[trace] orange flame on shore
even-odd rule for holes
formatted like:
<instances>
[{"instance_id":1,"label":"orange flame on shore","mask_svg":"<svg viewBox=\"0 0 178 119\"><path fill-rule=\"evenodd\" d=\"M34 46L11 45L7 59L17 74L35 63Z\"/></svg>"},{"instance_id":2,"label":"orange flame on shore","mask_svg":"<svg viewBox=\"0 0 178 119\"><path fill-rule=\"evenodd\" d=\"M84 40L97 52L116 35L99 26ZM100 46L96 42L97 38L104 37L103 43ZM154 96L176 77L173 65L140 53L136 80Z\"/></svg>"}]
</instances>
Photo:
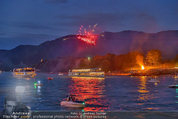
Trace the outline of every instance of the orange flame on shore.
<instances>
[{"instance_id":1,"label":"orange flame on shore","mask_svg":"<svg viewBox=\"0 0 178 119\"><path fill-rule=\"evenodd\" d=\"M141 70L144 70L145 68L142 64L141 66Z\"/></svg>"},{"instance_id":2,"label":"orange flame on shore","mask_svg":"<svg viewBox=\"0 0 178 119\"><path fill-rule=\"evenodd\" d=\"M79 34L77 35L77 39L78 39L85 42L86 43L92 45L96 45L96 40L97 42L98 36L95 34L94 34L96 26L98 25L96 23L93 27L89 26L86 30L86 28L83 28L82 24L79 30Z\"/></svg>"},{"instance_id":3,"label":"orange flame on shore","mask_svg":"<svg viewBox=\"0 0 178 119\"><path fill-rule=\"evenodd\" d=\"M144 70L145 69L144 64L143 58L144 59L143 55L139 54L136 56L136 60L137 64L141 67L141 70Z\"/></svg>"}]
</instances>

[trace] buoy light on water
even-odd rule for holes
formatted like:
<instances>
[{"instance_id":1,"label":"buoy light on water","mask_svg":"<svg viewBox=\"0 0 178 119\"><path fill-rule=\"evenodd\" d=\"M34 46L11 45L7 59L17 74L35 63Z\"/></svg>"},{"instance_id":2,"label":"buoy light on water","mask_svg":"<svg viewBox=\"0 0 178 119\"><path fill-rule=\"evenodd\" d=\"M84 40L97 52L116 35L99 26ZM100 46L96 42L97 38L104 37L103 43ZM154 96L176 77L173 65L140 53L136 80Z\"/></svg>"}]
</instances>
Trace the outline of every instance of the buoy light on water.
<instances>
[{"instance_id":1,"label":"buoy light on water","mask_svg":"<svg viewBox=\"0 0 178 119\"><path fill-rule=\"evenodd\" d=\"M48 80L53 80L53 78L52 77L48 77Z\"/></svg>"},{"instance_id":2,"label":"buoy light on water","mask_svg":"<svg viewBox=\"0 0 178 119\"><path fill-rule=\"evenodd\" d=\"M37 86L36 88L37 83L35 81L34 83L34 87L36 90Z\"/></svg>"},{"instance_id":3,"label":"buoy light on water","mask_svg":"<svg viewBox=\"0 0 178 119\"><path fill-rule=\"evenodd\" d=\"M36 89L38 87L42 86L41 81L36 81L38 82L34 82L34 88Z\"/></svg>"}]
</instances>

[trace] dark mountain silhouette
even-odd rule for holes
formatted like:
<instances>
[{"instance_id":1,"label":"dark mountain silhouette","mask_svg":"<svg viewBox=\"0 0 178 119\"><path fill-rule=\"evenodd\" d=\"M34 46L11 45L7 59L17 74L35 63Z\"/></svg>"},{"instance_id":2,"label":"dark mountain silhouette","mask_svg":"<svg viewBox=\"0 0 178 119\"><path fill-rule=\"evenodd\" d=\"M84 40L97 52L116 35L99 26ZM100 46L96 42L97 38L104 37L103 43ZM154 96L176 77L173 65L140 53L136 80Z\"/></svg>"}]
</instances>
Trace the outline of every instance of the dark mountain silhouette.
<instances>
[{"instance_id":1,"label":"dark mountain silhouette","mask_svg":"<svg viewBox=\"0 0 178 119\"><path fill-rule=\"evenodd\" d=\"M55 40L45 42L39 45L21 45L13 49L9 50L0 50L0 65L5 64L9 66L17 66L21 64L29 65L36 64L38 61L39 63L41 59L44 59L48 60L53 59L60 57L74 56L75 57L82 57L86 56L103 55L109 53L121 54L136 50L140 51L145 52L151 49L158 49L161 51L164 58L171 58L175 56L178 52L178 30L173 30L169 31L164 31L156 33L147 33L135 31L130 31L114 32L116 33L111 32L107 32L101 33L97 42L97 45L95 46L88 45L82 41L78 40L75 35L70 35L59 38Z\"/></svg>"}]
</instances>

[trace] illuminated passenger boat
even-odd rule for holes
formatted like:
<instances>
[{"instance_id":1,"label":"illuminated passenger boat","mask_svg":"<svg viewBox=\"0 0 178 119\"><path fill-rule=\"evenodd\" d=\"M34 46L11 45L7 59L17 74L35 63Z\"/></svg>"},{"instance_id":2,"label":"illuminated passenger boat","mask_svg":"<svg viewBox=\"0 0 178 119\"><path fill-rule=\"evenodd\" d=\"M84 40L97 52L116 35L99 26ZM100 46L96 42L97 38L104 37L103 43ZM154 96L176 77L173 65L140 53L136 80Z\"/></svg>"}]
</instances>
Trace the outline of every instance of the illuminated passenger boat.
<instances>
[{"instance_id":1,"label":"illuminated passenger boat","mask_svg":"<svg viewBox=\"0 0 178 119\"><path fill-rule=\"evenodd\" d=\"M68 76L75 77L104 77L105 75L105 74L102 70L101 72L101 68L93 68L89 69L72 69L72 71L69 70Z\"/></svg>"},{"instance_id":2,"label":"illuminated passenger boat","mask_svg":"<svg viewBox=\"0 0 178 119\"><path fill-rule=\"evenodd\" d=\"M32 77L36 76L36 73L34 68L26 67L28 68L17 68L13 69L13 75L16 76L28 77Z\"/></svg>"}]
</instances>

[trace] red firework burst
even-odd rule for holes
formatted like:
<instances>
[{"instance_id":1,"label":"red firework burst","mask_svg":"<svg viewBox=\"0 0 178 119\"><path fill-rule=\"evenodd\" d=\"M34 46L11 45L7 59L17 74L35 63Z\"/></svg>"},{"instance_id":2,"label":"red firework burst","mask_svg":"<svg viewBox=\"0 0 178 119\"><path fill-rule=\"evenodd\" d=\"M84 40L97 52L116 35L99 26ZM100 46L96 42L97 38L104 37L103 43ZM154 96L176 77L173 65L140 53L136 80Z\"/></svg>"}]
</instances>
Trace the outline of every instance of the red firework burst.
<instances>
[{"instance_id":1,"label":"red firework burst","mask_svg":"<svg viewBox=\"0 0 178 119\"><path fill-rule=\"evenodd\" d=\"M97 24L91 27L90 25L87 29L85 28L83 28L83 26L80 27L79 32L77 36L77 40L78 39L85 42L86 43L90 45L96 45L96 42L98 38L99 37L95 34L94 34L96 26L97 26Z\"/></svg>"}]
</instances>

